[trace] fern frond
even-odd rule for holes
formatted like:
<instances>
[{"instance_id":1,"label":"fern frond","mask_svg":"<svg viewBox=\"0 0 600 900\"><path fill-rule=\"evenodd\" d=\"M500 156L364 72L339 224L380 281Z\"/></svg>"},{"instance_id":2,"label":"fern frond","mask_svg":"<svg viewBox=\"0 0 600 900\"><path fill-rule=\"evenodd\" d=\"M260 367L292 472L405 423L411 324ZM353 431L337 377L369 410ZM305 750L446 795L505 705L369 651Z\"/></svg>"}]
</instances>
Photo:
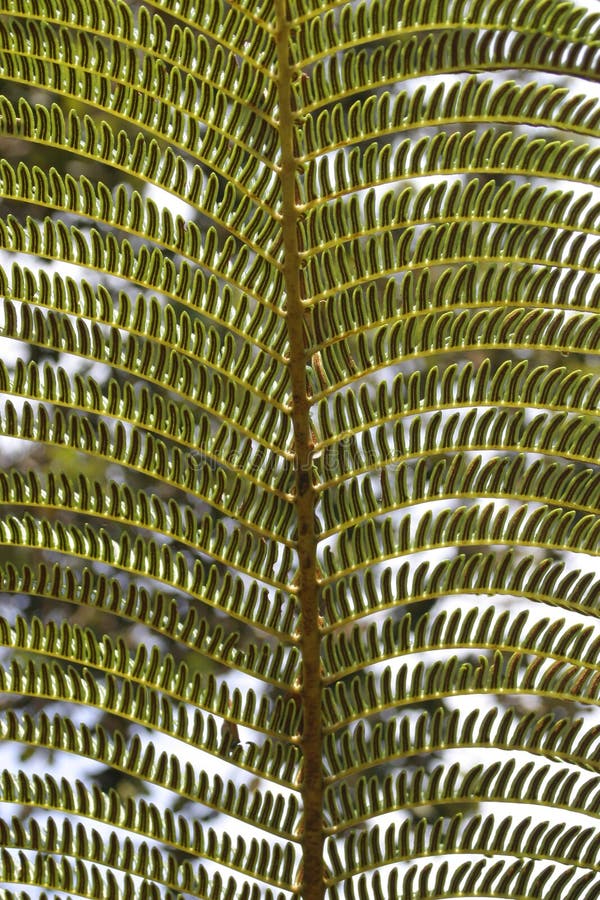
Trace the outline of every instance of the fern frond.
<instances>
[{"instance_id":1,"label":"fern frond","mask_svg":"<svg viewBox=\"0 0 600 900\"><path fill-rule=\"evenodd\" d=\"M147 782L170 790L184 799L201 803L209 809L223 810L236 819L246 820L251 803L256 815L257 823L268 832L282 835L293 841L296 833L297 802L293 793L287 801L280 795L275 799L270 792L257 793L250 802L247 790L217 776L211 781L204 770L197 777L190 762L182 766L177 755L163 751L155 757L154 744L148 743L143 751L141 741L135 739L127 746L122 734L116 731L110 740L101 726L92 732L86 725L74 726L69 717L55 716L51 721L43 712L35 723L27 714L19 721L10 709L0 722L0 731L3 740L49 748L96 760L121 772L143 778ZM208 740L217 736L214 726Z\"/></svg>"},{"instance_id":2,"label":"fern frond","mask_svg":"<svg viewBox=\"0 0 600 900\"><path fill-rule=\"evenodd\" d=\"M423 857L469 853L475 856L493 854L514 856L519 859L554 860L564 865L574 866L581 865L595 870L597 866L595 856L597 841L592 837L594 833L592 827L582 832L559 823L551 828L546 822L533 827L531 816L514 826L510 818L501 819L497 825L494 816L475 816L465 825L462 814L458 813L447 822L443 819L437 819L428 836L423 821L413 828L407 821L397 828L391 825L382 836L378 827L358 835L349 834L344 843L344 856L347 861L346 870L336 843L332 840L330 845L336 873L332 881L341 880L345 871L355 875L392 863ZM540 842L540 852L529 849Z\"/></svg>"},{"instance_id":3,"label":"fern frond","mask_svg":"<svg viewBox=\"0 0 600 900\"><path fill-rule=\"evenodd\" d=\"M496 86L493 80L472 75L463 81L447 86L441 83L430 96L422 87L410 93L404 90L392 95L388 92L372 96L363 104L357 101L346 111L341 104L322 111L315 121L311 116L303 136L305 144L302 160L306 161L329 149L335 151L339 148L391 134L401 134L405 131L434 127L440 130L450 123L519 123L525 120L533 126L564 130L571 133L595 136L600 113L596 99L585 95L573 95L565 88L533 81L523 85L507 80Z\"/></svg>"},{"instance_id":4,"label":"fern frond","mask_svg":"<svg viewBox=\"0 0 600 900\"><path fill-rule=\"evenodd\" d=\"M453 655L444 662L438 660L430 664L417 663L411 671L406 664L398 669L394 681L389 666L385 669L379 681L368 673L362 682L353 680L348 691L344 685L338 685L333 699L330 692L325 693L324 702L331 723L325 727L326 735L359 719L361 723L370 716L391 709L398 709L418 702L424 705L431 700L465 694L523 695L532 694L558 701L570 701L585 704L597 704L598 674L592 669L557 661L544 665L547 661L539 657L528 663L521 651L503 657L500 649L494 648L493 656L480 655L478 665L467 662L460 664L458 656ZM375 726L371 740L374 745L364 742L362 762L374 766L380 761L382 741L385 741L385 752L395 757L401 756L405 749L400 741L394 740L395 723L389 719L385 727ZM359 732L358 728L354 733L354 739Z\"/></svg>"},{"instance_id":5,"label":"fern frond","mask_svg":"<svg viewBox=\"0 0 600 900\"><path fill-rule=\"evenodd\" d=\"M350 634L328 635L324 642L325 682L333 681L335 677L345 677L377 662L393 659L401 652L404 657L425 652L464 649L476 649L523 655L523 661L530 659L554 659L569 666L588 669L591 675L600 668L596 659L597 639L589 640L595 634L592 626L584 627L581 623L567 627L564 620L539 619L525 635L523 631L528 619L527 611L512 621L506 610L499 613L489 606L483 614L475 607L463 614L458 608L449 615L444 610L430 622L427 614L420 618L411 637L412 620L409 613L396 624L389 619L385 620L380 631L372 624L364 635L362 628L354 627Z\"/></svg>"},{"instance_id":6,"label":"fern frond","mask_svg":"<svg viewBox=\"0 0 600 900\"><path fill-rule=\"evenodd\" d=\"M8 752L0 784L0 876L5 893L224 900L409 900L479 896L536 900L594 900L598 892L599 706L600 390L599 104L600 16L569 0L289 0L153 0L132 6L120 0L0 0L0 292L1 298L0 441L10 455L0 475L0 740ZM52 767L78 761L83 769L60 781Z\"/></svg>"},{"instance_id":7,"label":"fern frond","mask_svg":"<svg viewBox=\"0 0 600 900\"><path fill-rule=\"evenodd\" d=\"M325 610L327 614L324 633L360 620L376 611L406 606L410 603L447 596L456 596L474 594L510 597L519 595L534 603L539 602L595 617L600 593L600 585L589 572L582 575L581 570L565 570L565 564L548 558L536 563L533 556L521 557L510 551L501 555L490 552L480 552L467 556L463 554L439 562L429 575L430 564L426 562L417 566L411 579L411 566L406 562L399 566L394 577L390 568L385 568L380 578L375 578L371 570L366 571L363 579L354 576L329 583L323 593Z\"/></svg>"},{"instance_id":8,"label":"fern frond","mask_svg":"<svg viewBox=\"0 0 600 900\"><path fill-rule=\"evenodd\" d=\"M161 854L145 842L136 847L130 839L120 840L115 836L108 847L104 847L100 832L93 828L89 835L80 827L73 829L67 821L58 826L51 818L48 822L48 831L43 835L34 820L27 828L16 817L11 824L11 829L4 828L1 844L8 849L20 849L47 854L52 853L104 866L136 876L143 877L146 881L176 892L184 886L189 890L200 890L200 885L209 883L208 873L203 865L187 860L179 871L181 864L174 853ZM294 852L288 844L288 851L280 857L271 854L265 841L259 848L257 842L253 842L246 858L239 855L246 852L225 837L221 845L213 829L207 829L206 837L201 830L194 836L194 844L178 840L173 849L192 854L201 850L222 862L239 875L252 877L258 875L273 887L290 889ZM260 866L253 863L252 857L257 858L260 854ZM162 841L169 843L165 834Z\"/></svg>"},{"instance_id":9,"label":"fern frond","mask_svg":"<svg viewBox=\"0 0 600 900\"><path fill-rule=\"evenodd\" d=\"M80 575L57 564L51 567L41 562L36 571L29 564L18 570L11 562L2 573L3 592L20 594L26 591L37 597L66 602L117 615L125 621L142 625L192 649L205 638L201 618L194 608L182 609L176 599L160 592L154 592L133 583L125 592L116 578L95 574L87 567ZM259 589L255 582L247 591L240 579L225 578L220 582L217 566L211 566L202 579L203 591L200 599L209 606L220 611L226 610L235 620L251 622L261 631L281 639L282 635L298 635L298 609L292 598L278 592L272 598L265 587ZM201 570L201 564L195 568Z\"/></svg>"},{"instance_id":10,"label":"fern frond","mask_svg":"<svg viewBox=\"0 0 600 900\"><path fill-rule=\"evenodd\" d=\"M129 689L140 685L191 706L267 734L277 733L280 739L294 740L298 733L298 713L293 701L269 703L266 697L259 697L250 689L244 697L238 689L230 691L225 683L219 685L212 674L203 679L199 674L192 676L186 663L176 664L170 654L164 659L155 646L148 651L144 644L139 644L133 655L121 641L113 642L108 635L99 643L91 630L63 622L59 630L54 622L43 625L39 619L33 619L31 625L22 617L18 617L13 630L3 623L2 645L14 650L70 662L97 669L106 676L112 686L110 695L114 704L117 700L114 686L117 679L125 678ZM202 652L224 665L228 663L243 667L242 651L235 647L239 635L210 634L206 622L190 614L178 634L178 641L191 647L201 648ZM86 676L86 686L94 692L96 684ZM119 704L125 714L129 707L121 698ZM261 654L253 647L247 655L256 657ZM76 679L76 671L71 667L70 678ZM185 716L185 708L180 706L181 715ZM155 703L154 708L158 715L158 707Z\"/></svg>"}]
</instances>

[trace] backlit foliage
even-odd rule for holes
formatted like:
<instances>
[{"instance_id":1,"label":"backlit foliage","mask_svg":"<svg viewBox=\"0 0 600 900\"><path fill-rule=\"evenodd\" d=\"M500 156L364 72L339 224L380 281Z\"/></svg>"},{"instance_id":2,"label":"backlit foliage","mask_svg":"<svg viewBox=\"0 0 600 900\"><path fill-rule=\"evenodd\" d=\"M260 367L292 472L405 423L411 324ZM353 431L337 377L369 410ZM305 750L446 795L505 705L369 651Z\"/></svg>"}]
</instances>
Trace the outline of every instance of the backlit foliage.
<instances>
[{"instance_id":1,"label":"backlit foliage","mask_svg":"<svg viewBox=\"0 0 600 900\"><path fill-rule=\"evenodd\" d=\"M600 747L596 712L600 693L600 380L597 363L600 346L600 11L560 0L221 0L0 0L0 268L1 324L0 497L0 879L4 897L392 900L468 897L596 900L599 890Z\"/></svg>"}]
</instances>

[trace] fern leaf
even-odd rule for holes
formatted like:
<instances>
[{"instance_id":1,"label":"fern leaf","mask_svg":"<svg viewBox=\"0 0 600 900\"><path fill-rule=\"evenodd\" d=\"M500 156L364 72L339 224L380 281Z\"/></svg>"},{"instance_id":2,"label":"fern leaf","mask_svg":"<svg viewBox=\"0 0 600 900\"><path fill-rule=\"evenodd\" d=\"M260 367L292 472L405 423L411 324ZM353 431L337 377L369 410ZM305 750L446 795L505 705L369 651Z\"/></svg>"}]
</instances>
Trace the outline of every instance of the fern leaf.
<instances>
[{"instance_id":1,"label":"fern leaf","mask_svg":"<svg viewBox=\"0 0 600 900\"><path fill-rule=\"evenodd\" d=\"M367 0L358 4L337 0L154 0L132 5L120 0L0 0L0 274L2 358L0 362L0 742L0 877L6 895L286 900L485 897L591 900L598 894L599 707L600 399L599 15L571 0Z\"/></svg>"}]
</instances>

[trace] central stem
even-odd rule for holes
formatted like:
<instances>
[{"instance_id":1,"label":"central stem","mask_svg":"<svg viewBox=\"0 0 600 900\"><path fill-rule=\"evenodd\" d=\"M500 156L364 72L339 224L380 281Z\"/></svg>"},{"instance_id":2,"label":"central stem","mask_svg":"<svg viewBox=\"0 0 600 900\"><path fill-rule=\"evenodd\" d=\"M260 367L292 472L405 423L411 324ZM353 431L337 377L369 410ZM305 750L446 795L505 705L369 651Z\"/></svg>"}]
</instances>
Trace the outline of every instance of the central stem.
<instances>
[{"instance_id":1,"label":"central stem","mask_svg":"<svg viewBox=\"0 0 600 900\"><path fill-rule=\"evenodd\" d=\"M291 86L294 73L290 60L290 24L287 19L286 0L276 0L279 108L279 128L281 151L282 224L284 248L283 272L287 298L286 312L290 350L289 369L292 391L292 417L295 441L296 499L298 530L297 548L299 565L298 592L302 615L301 649L303 662L303 682L302 686L303 720L302 748L303 752L303 873L302 900L322 900L324 895L323 872L323 777L322 758L320 641L315 519L315 493L312 474L313 438L310 417L310 401L307 395L306 366L308 359L304 321L305 312L300 283L301 259L298 240L298 211L296 198L298 161L294 152L294 129L297 113L294 109Z\"/></svg>"}]
</instances>

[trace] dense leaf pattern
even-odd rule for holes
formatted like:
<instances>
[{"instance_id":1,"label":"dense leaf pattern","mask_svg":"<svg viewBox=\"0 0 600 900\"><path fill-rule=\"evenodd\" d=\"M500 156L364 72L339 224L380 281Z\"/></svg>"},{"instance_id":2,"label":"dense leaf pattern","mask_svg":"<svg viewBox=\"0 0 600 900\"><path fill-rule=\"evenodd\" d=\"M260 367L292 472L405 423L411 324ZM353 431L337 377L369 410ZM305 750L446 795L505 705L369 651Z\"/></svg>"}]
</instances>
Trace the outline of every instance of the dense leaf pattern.
<instances>
[{"instance_id":1,"label":"dense leaf pattern","mask_svg":"<svg viewBox=\"0 0 600 900\"><path fill-rule=\"evenodd\" d=\"M8 462L0 473L0 738L7 757L0 778L0 878L5 896L132 898L419 900L460 896L595 900L598 890L600 618L600 420L600 218L600 15L561 0L330 0L148 0L0 0L0 294L3 302L0 437Z\"/></svg>"}]
</instances>

